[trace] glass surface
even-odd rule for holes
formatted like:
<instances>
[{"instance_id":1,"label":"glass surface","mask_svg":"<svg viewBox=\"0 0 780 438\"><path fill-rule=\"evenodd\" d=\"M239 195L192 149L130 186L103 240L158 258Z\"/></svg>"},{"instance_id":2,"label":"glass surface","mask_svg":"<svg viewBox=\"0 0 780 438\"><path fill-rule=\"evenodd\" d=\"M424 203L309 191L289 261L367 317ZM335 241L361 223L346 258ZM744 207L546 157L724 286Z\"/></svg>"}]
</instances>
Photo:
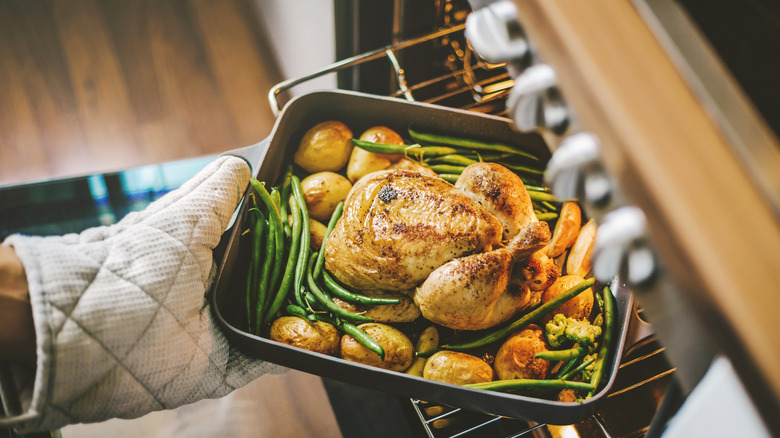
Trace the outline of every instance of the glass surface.
<instances>
[{"instance_id":1,"label":"glass surface","mask_svg":"<svg viewBox=\"0 0 780 438\"><path fill-rule=\"evenodd\" d=\"M141 210L156 199L180 186L217 157L205 156L189 159L128 169L120 172L101 174L58 180L50 180L34 183L0 188L0 241L9 235L15 233L38 235L57 235L78 232L91 227L114 224L129 212Z\"/></svg>"}]
</instances>

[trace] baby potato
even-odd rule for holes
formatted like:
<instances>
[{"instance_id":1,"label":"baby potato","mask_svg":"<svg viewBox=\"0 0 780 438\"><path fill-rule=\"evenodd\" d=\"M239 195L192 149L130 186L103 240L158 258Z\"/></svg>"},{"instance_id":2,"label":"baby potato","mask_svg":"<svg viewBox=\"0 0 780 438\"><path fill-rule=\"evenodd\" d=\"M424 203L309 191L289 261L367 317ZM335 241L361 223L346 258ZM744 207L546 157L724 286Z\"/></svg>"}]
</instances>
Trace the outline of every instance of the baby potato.
<instances>
[{"instance_id":1,"label":"baby potato","mask_svg":"<svg viewBox=\"0 0 780 438\"><path fill-rule=\"evenodd\" d=\"M592 255L595 244L597 225L593 219L590 219L580 230L578 235L571 248L566 263L566 270L567 274L577 275L584 278L591 270L592 264Z\"/></svg>"},{"instance_id":2,"label":"baby potato","mask_svg":"<svg viewBox=\"0 0 780 438\"><path fill-rule=\"evenodd\" d=\"M494 363L494 368L499 379L503 380L510 379L545 379L550 362L547 360L533 357L540 351L549 351L542 328L536 325L529 325L528 327L510 336L498 350Z\"/></svg>"},{"instance_id":3,"label":"baby potato","mask_svg":"<svg viewBox=\"0 0 780 438\"><path fill-rule=\"evenodd\" d=\"M403 371L410 366L414 357L414 346L410 339L399 330L389 325L377 323L367 323L357 326L382 346L385 356L383 361L378 355L361 344L350 335L345 335L341 338L340 351L341 357L346 360L395 371Z\"/></svg>"},{"instance_id":4,"label":"baby potato","mask_svg":"<svg viewBox=\"0 0 780 438\"><path fill-rule=\"evenodd\" d=\"M327 232L327 226L320 222L316 220L309 218L310 230L310 245L313 250L318 251L320 248Z\"/></svg>"},{"instance_id":5,"label":"baby potato","mask_svg":"<svg viewBox=\"0 0 780 438\"><path fill-rule=\"evenodd\" d=\"M490 365L478 357L466 353L451 351L439 351L431 356L426 362L423 372L423 378L460 385L475 383L489 382L493 380L493 370Z\"/></svg>"},{"instance_id":6,"label":"baby potato","mask_svg":"<svg viewBox=\"0 0 780 438\"><path fill-rule=\"evenodd\" d=\"M353 147L352 141L353 133L344 123L337 121L325 121L314 126L305 133L293 158L294 162L309 173L314 173L324 171L338 171L346 165Z\"/></svg>"},{"instance_id":7,"label":"baby potato","mask_svg":"<svg viewBox=\"0 0 780 438\"><path fill-rule=\"evenodd\" d=\"M343 176L334 172L327 171L312 174L302 180L301 185L309 216L314 219L324 222L328 222L331 216L340 202L345 200L353 185Z\"/></svg>"},{"instance_id":8,"label":"baby potato","mask_svg":"<svg viewBox=\"0 0 780 438\"><path fill-rule=\"evenodd\" d=\"M375 171L387 169L394 162L396 162L403 158L403 155L393 155L383 154L367 151L358 147L354 147L351 153L347 167L347 176L350 181L354 183L367 174ZM382 126L377 126L368 129L360 136L360 140L369 141L376 143L389 144L404 144L402 137L394 131L389 128Z\"/></svg>"},{"instance_id":9,"label":"baby potato","mask_svg":"<svg viewBox=\"0 0 780 438\"><path fill-rule=\"evenodd\" d=\"M275 320L271 325L269 338L275 341L296 347L311 351L329 355L334 355L338 352L340 337L338 330L331 324L321 321L314 323L296 316L284 316Z\"/></svg>"},{"instance_id":10,"label":"baby potato","mask_svg":"<svg viewBox=\"0 0 780 438\"><path fill-rule=\"evenodd\" d=\"M556 313L563 313L565 316L577 319L585 319L589 318L593 308L594 298L592 288L589 288L552 311L547 314L541 319L545 325ZM546 303L584 280L582 277L575 275L566 275L560 277L546 290L542 293L541 302Z\"/></svg>"}]
</instances>

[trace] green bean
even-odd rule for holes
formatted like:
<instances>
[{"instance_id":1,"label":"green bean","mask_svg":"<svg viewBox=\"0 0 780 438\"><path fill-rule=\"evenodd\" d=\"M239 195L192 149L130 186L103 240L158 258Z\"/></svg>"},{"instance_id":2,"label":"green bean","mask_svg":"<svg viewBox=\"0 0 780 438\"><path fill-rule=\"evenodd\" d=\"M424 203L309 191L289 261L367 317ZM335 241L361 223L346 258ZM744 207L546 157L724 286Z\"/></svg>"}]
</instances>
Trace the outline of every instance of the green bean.
<instances>
[{"instance_id":1,"label":"green bean","mask_svg":"<svg viewBox=\"0 0 780 438\"><path fill-rule=\"evenodd\" d=\"M591 278L583 281L565 291L556 297L538 307L526 314L507 326L491 332L477 339L460 344L444 345L437 349L426 352L418 353L418 356L426 357L440 350L449 350L462 351L490 344L500 340L512 333L536 321L549 312L588 289L595 283L595 279Z\"/></svg>"},{"instance_id":2,"label":"green bean","mask_svg":"<svg viewBox=\"0 0 780 438\"><path fill-rule=\"evenodd\" d=\"M264 326L264 315L266 307L271 273L274 261L271 255L275 253L275 243L274 235L279 230L277 225L272 221L268 221L267 229L268 229L264 254L265 255L262 266L258 283L258 296L256 308L256 330L259 332Z\"/></svg>"},{"instance_id":3,"label":"green bean","mask_svg":"<svg viewBox=\"0 0 780 438\"><path fill-rule=\"evenodd\" d=\"M464 166L460 166L444 164L434 164L429 166L432 170L438 174L453 174L460 175L466 167Z\"/></svg>"},{"instance_id":4,"label":"green bean","mask_svg":"<svg viewBox=\"0 0 780 438\"><path fill-rule=\"evenodd\" d=\"M603 375L605 361L609 350L615 328L615 319L614 298L608 286L603 289L602 297L604 302L603 316L604 318L604 328L594 369L593 374L591 379L591 383L594 387L592 391L588 394L588 398L592 396L594 391L600 386Z\"/></svg>"},{"instance_id":5,"label":"green bean","mask_svg":"<svg viewBox=\"0 0 780 438\"><path fill-rule=\"evenodd\" d=\"M583 370L592 363L595 362L596 358L595 357L589 359L581 364L579 366L572 370L568 371L560 376L560 379L562 379L566 380L572 376L575 375Z\"/></svg>"},{"instance_id":6,"label":"green bean","mask_svg":"<svg viewBox=\"0 0 780 438\"><path fill-rule=\"evenodd\" d=\"M454 137L442 135L421 132L413 130L410 125L408 129L409 134L414 141L423 144L433 144L459 147L468 149L512 154L526 157L535 160L539 158L530 153L506 144L495 142L488 142L465 138Z\"/></svg>"},{"instance_id":7,"label":"green bean","mask_svg":"<svg viewBox=\"0 0 780 438\"><path fill-rule=\"evenodd\" d=\"M499 163L506 159L510 158L514 156L514 154L508 153L482 153L476 152L473 154L469 154L465 155L469 158L472 158L479 162L495 162Z\"/></svg>"},{"instance_id":8,"label":"green bean","mask_svg":"<svg viewBox=\"0 0 780 438\"><path fill-rule=\"evenodd\" d=\"M341 299L349 302L367 305L390 305L400 303L399 299L384 298L370 297L352 292L340 285L327 270L322 270L322 274L324 285L330 290L332 294Z\"/></svg>"},{"instance_id":9,"label":"green bean","mask_svg":"<svg viewBox=\"0 0 780 438\"><path fill-rule=\"evenodd\" d=\"M543 351L536 353L534 357L552 361L558 361L572 359L580 356L584 354L587 350L583 347L576 347L571 349L561 350L557 350Z\"/></svg>"},{"instance_id":10,"label":"green bean","mask_svg":"<svg viewBox=\"0 0 780 438\"><path fill-rule=\"evenodd\" d=\"M269 215L270 228L268 236L269 239L274 238L272 269L268 283L272 288L275 287L282 272L282 261L284 254L284 239L281 216L278 206L273 200L271 196L263 184L253 177L251 177L250 182L253 187L265 204ZM265 257L270 258L272 253L267 253Z\"/></svg>"},{"instance_id":11,"label":"green bean","mask_svg":"<svg viewBox=\"0 0 780 438\"><path fill-rule=\"evenodd\" d=\"M293 197L298 204L300 210L302 226L301 237L297 264L295 273L294 286L294 291L296 299L301 307L306 307L300 297L302 291L308 260L308 253L310 249L310 226L308 213L300 181L296 175L291 175L291 182Z\"/></svg>"},{"instance_id":12,"label":"green bean","mask_svg":"<svg viewBox=\"0 0 780 438\"><path fill-rule=\"evenodd\" d=\"M257 299L256 290L260 267L260 260L262 252L262 242L265 229L265 219L262 213L257 207L253 207L248 211L253 212L257 215L254 219L250 218L250 221L254 220L251 225L251 254L252 252L246 285L246 294L247 320L248 328L251 333L255 333L255 323L254 312L257 306ZM254 197L252 197L252 202L255 202Z\"/></svg>"},{"instance_id":13,"label":"green bean","mask_svg":"<svg viewBox=\"0 0 780 438\"><path fill-rule=\"evenodd\" d=\"M552 212L546 212L548 213L544 213L536 214L538 220L541 221L549 221L554 220L559 217L558 213Z\"/></svg>"},{"instance_id":14,"label":"green bean","mask_svg":"<svg viewBox=\"0 0 780 438\"><path fill-rule=\"evenodd\" d=\"M352 321L363 322L373 322L373 319L347 311L334 303L320 288L315 281L312 273L313 269L312 267L316 260L317 254L313 253L310 258L307 271L307 284L310 292L317 300L321 304L329 311L335 315Z\"/></svg>"},{"instance_id":15,"label":"green bean","mask_svg":"<svg viewBox=\"0 0 780 438\"><path fill-rule=\"evenodd\" d=\"M534 175L543 175L544 171L542 169L516 164L503 162L502 165L515 172L519 172Z\"/></svg>"},{"instance_id":16,"label":"green bean","mask_svg":"<svg viewBox=\"0 0 780 438\"><path fill-rule=\"evenodd\" d=\"M454 154L449 154L431 158L429 160L425 160L430 164L446 164L462 166L467 166L478 162L478 160L473 159L464 155Z\"/></svg>"},{"instance_id":17,"label":"green bean","mask_svg":"<svg viewBox=\"0 0 780 438\"><path fill-rule=\"evenodd\" d=\"M569 372L572 368L576 367L578 363L580 363L583 356L579 356L574 358L569 361L556 373L555 377L560 379L562 375L564 375Z\"/></svg>"},{"instance_id":18,"label":"green bean","mask_svg":"<svg viewBox=\"0 0 780 438\"><path fill-rule=\"evenodd\" d=\"M417 159L422 159L425 157L431 157L458 153L457 149L449 147L435 146L421 146L417 144L409 145L385 144L360 140L352 138L352 141L354 145L362 149L372 152L394 155L401 155L410 156Z\"/></svg>"},{"instance_id":19,"label":"green bean","mask_svg":"<svg viewBox=\"0 0 780 438\"><path fill-rule=\"evenodd\" d=\"M467 384L463 386L478 389L500 391L524 390L533 389L562 389L593 390L593 385L587 383L560 379L551 379L547 380L535 379L510 379L508 380L499 380L487 382Z\"/></svg>"},{"instance_id":20,"label":"green bean","mask_svg":"<svg viewBox=\"0 0 780 438\"><path fill-rule=\"evenodd\" d=\"M290 304L286 306L286 310L290 315L297 316L303 319L308 319L308 314L305 309L304 309L299 306L292 304Z\"/></svg>"},{"instance_id":21,"label":"green bean","mask_svg":"<svg viewBox=\"0 0 780 438\"><path fill-rule=\"evenodd\" d=\"M548 209L548 210L553 211L557 211L557 208L548 201L542 201L539 203Z\"/></svg>"},{"instance_id":22,"label":"green bean","mask_svg":"<svg viewBox=\"0 0 780 438\"><path fill-rule=\"evenodd\" d=\"M460 176L459 174L449 174L441 173L443 174L438 174L439 177L452 184L456 183Z\"/></svg>"},{"instance_id":23,"label":"green bean","mask_svg":"<svg viewBox=\"0 0 780 438\"><path fill-rule=\"evenodd\" d=\"M331 318L324 316L319 316L320 319L333 325L342 332L343 332L351 336L364 346L378 355L384 361L385 354L384 350L380 344L361 329L353 324L350 323L339 318Z\"/></svg>"},{"instance_id":24,"label":"green bean","mask_svg":"<svg viewBox=\"0 0 780 438\"><path fill-rule=\"evenodd\" d=\"M294 272L297 265L298 255L298 250L301 240L302 221L300 217L300 208L297 202L293 201L289 203L291 210L292 221L291 240L291 245L288 254L284 273L279 287L276 292L276 296L266 312L265 320L269 321L275 313L279 311L289 294L289 290L294 278Z\"/></svg>"},{"instance_id":25,"label":"green bean","mask_svg":"<svg viewBox=\"0 0 780 438\"><path fill-rule=\"evenodd\" d=\"M324 262L324 258L326 243L344 209L344 201L341 201L337 206L331 217L321 244L319 252L314 269L313 274L315 279L319 278L320 271L322 270L322 266Z\"/></svg>"},{"instance_id":26,"label":"green bean","mask_svg":"<svg viewBox=\"0 0 780 438\"><path fill-rule=\"evenodd\" d=\"M544 192L534 191L528 191L530 197L532 201L543 202L547 201L548 202L558 202L556 203L563 202L556 198L553 194Z\"/></svg>"},{"instance_id":27,"label":"green bean","mask_svg":"<svg viewBox=\"0 0 780 438\"><path fill-rule=\"evenodd\" d=\"M525 189L530 192L534 191L535 192L549 192L549 188L541 186L529 185L525 184L527 185L524 185Z\"/></svg>"},{"instance_id":28,"label":"green bean","mask_svg":"<svg viewBox=\"0 0 780 438\"><path fill-rule=\"evenodd\" d=\"M287 211L291 189L290 184L290 180L293 170L292 164L289 164L286 169L282 182L281 198L283 202L281 203L280 210L283 226L285 236L289 238L291 231L291 227L289 223Z\"/></svg>"}]
</instances>

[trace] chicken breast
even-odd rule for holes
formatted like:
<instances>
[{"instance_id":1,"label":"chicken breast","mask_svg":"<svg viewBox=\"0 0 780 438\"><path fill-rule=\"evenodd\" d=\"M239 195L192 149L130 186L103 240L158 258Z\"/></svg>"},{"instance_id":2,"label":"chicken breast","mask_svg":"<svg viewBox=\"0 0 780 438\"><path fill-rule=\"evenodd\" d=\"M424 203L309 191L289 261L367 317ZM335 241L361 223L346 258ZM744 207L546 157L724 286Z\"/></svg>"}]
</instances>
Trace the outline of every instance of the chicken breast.
<instances>
[{"instance_id":1,"label":"chicken breast","mask_svg":"<svg viewBox=\"0 0 780 438\"><path fill-rule=\"evenodd\" d=\"M503 239L508 240L516 235L529 224L537 221L531 199L520 177L507 168L495 163L480 162L472 164L466 167L454 186L461 190L483 206L503 224Z\"/></svg>"},{"instance_id":2,"label":"chicken breast","mask_svg":"<svg viewBox=\"0 0 780 438\"><path fill-rule=\"evenodd\" d=\"M434 271L415 292L414 300L426 319L450 328L460 330L477 330L489 328L508 320L529 302L528 288L509 281L515 264L521 262L540 249L545 247L550 239L549 228L546 223L537 221L528 225L505 247L482 253L463 257L450 261Z\"/></svg>"},{"instance_id":3,"label":"chicken breast","mask_svg":"<svg viewBox=\"0 0 780 438\"><path fill-rule=\"evenodd\" d=\"M440 178L404 170L389 171L385 170L366 175L355 184L346 201L343 214L329 238L325 256L325 266L336 278L352 288L396 291L414 288L444 263L462 256L481 252L500 244L502 233L502 224L476 201Z\"/></svg>"}]
</instances>

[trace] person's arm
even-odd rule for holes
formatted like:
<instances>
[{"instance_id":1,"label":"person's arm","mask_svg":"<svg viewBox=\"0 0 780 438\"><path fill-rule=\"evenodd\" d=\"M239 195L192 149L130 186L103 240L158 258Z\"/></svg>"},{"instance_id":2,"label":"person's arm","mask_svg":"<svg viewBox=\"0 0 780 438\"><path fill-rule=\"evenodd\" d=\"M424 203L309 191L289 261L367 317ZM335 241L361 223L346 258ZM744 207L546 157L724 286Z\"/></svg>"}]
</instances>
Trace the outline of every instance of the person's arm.
<instances>
[{"instance_id":1,"label":"person's arm","mask_svg":"<svg viewBox=\"0 0 780 438\"><path fill-rule=\"evenodd\" d=\"M36 356L35 330L33 325L32 312L25 273L22 263L17 257L13 248L0 245L0 361L24 362L34 364Z\"/></svg>"}]
</instances>

